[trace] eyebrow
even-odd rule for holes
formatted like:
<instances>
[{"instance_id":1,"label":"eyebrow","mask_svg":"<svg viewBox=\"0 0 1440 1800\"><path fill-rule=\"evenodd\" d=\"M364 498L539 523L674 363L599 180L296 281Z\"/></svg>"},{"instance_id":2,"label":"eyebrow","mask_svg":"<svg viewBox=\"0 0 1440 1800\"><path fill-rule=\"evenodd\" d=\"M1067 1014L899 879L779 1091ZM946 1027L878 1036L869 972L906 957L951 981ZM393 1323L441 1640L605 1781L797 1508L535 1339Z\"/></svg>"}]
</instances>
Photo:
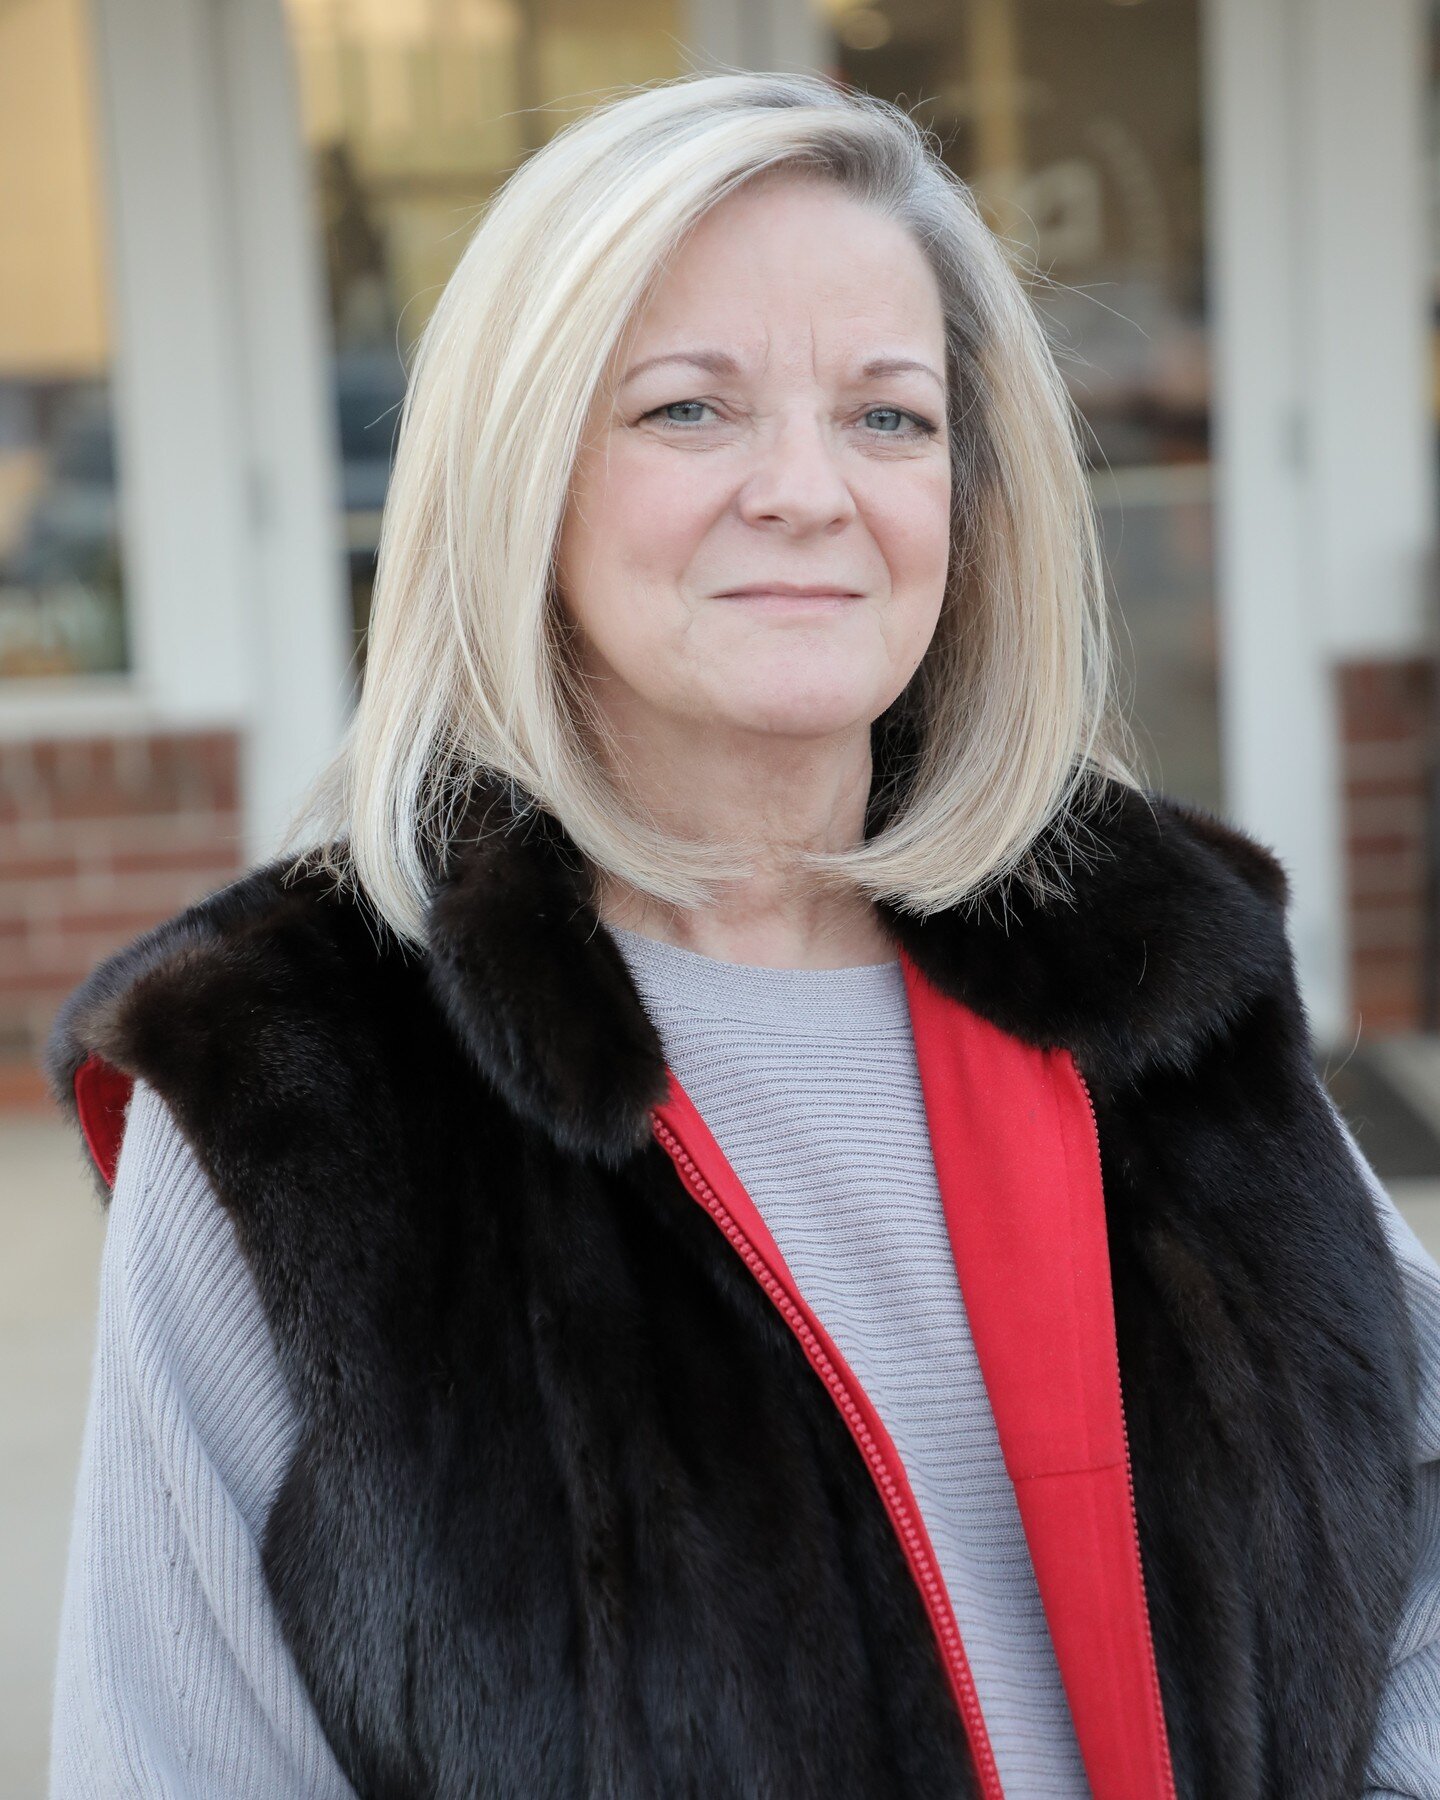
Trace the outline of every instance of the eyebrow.
<instances>
[{"instance_id":1,"label":"eyebrow","mask_svg":"<svg viewBox=\"0 0 1440 1800\"><path fill-rule=\"evenodd\" d=\"M649 370L662 364L683 363L696 367L709 374L731 377L741 375L740 367L735 358L723 351L707 349L660 354L637 363L628 370L618 385L622 388ZM866 362L859 371L859 378L867 380L909 372L917 372L927 376L945 393L945 382L928 363L907 357L879 357Z\"/></svg>"}]
</instances>

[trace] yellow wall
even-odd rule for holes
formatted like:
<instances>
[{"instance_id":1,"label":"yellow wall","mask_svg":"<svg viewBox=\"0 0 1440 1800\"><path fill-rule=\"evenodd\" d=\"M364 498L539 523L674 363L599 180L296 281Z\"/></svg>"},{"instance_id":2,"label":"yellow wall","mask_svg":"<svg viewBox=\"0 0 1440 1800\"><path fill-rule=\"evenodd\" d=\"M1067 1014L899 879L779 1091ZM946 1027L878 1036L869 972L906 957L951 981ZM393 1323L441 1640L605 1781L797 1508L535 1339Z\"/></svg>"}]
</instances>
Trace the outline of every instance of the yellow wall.
<instances>
[{"instance_id":1,"label":"yellow wall","mask_svg":"<svg viewBox=\"0 0 1440 1800\"><path fill-rule=\"evenodd\" d=\"M413 341L463 249L480 206L522 158L611 89L681 74L677 0L286 0L301 92L304 129L313 149L343 145L373 225L384 234L389 283L404 340Z\"/></svg>"},{"instance_id":2,"label":"yellow wall","mask_svg":"<svg viewBox=\"0 0 1440 1800\"><path fill-rule=\"evenodd\" d=\"M0 289L0 377L85 377L105 370L109 347L94 86L90 60L90 25L84 0L10 0L0 8Z\"/></svg>"}]
</instances>

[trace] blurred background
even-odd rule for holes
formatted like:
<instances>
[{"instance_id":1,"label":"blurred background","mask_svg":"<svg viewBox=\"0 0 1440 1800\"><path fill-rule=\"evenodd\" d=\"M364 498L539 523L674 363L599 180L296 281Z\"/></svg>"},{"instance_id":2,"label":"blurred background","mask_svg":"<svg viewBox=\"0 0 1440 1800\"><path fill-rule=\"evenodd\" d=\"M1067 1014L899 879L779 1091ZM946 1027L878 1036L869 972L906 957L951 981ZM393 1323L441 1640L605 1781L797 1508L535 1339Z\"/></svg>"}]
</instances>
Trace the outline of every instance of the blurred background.
<instances>
[{"instance_id":1,"label":"blurred background","mask_svg":"<svg viewBox=\"0 0 1440 1800\"><path fill-rule=\"evenodd\" d=\"M1293 881L1291 932L1325 1078L1407 1217L1440 1249L1440 638L1435 556L1440 505L1440 9L1425 0L728 0L0 0L0 1222L0 1577L0 1797L42 1793L55 1623L91 1348L102 1215L35 1068L54 1007L100 956L268 853L292 803L338 737L362 674L373 558L407 356L487 196L526 155L613 88L709 67L812 68L905 105L934 130L992 222L1048 280L1034 289L1089 430L1124 677L1152 782L1230 815L1278 851Z\"/></svg>"}]
</instances>

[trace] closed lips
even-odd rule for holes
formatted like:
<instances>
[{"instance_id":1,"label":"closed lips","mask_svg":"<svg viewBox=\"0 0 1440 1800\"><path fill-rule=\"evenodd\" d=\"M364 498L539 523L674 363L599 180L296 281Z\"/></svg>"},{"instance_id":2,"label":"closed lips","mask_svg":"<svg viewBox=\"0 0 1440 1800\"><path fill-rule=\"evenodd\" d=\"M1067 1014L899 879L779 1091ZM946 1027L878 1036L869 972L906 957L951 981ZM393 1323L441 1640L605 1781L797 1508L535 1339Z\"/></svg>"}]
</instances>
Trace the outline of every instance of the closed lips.
<instances>
[{"instance_id":1,"label":"closed lips","mask_svg":"<svg viewBox=\"0 0 1440 1800\"><path fill-rule=\"evenodd\" d=\"M804 587L779 583L768 584L759 584L726 592L718 596L722 598L737 597L768 596L787 598L859 598L858 591L833 588L808 586Z\"/></svg>"}]
</instances>

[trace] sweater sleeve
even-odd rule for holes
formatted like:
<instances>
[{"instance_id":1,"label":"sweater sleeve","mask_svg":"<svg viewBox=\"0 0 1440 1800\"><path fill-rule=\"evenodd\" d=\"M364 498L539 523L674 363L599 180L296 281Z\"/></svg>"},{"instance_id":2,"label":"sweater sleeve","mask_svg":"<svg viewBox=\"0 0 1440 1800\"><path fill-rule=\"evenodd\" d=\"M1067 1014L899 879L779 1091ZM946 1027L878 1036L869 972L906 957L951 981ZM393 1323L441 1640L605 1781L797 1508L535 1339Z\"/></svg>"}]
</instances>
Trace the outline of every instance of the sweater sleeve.
<instances>
[{"instance_id":1,"label":"sweater sleeve","mask_svg":"<svg viewBox=\"0 0 1440 1800\"><path fill-rule=\"evenodd\" d=\"M261 1572L258 1546L268 1508L285 1469L297 1425L254 1285L231 1225L168 1110L153 1089L137 1082L129 1108L102 1253L97 1336L63 1596L51 1731L50 1800L234 1800L263 1793L278 1800L353 1800L281 1635Z\"/></svg>"},{"instance_id":2,"label":"sweater sleeve","mask_svg":"<svg viewBox=\"0 0 1440 1800\"><path fill-rule=\"evenodd\" d=\"M1440 1266L1424 1247L1372 1169L1347 1126L1350 1147L1374 1197L1390 1241L1400 1261L1407 1307L1415 1326L1420 1352L1420 1387L1415 1452L1418 1497L1417 1554L1410 1587L1392 1647L1390 1676L1382 1698L1363 1800L1440 1800Z\"/></svg>"}]
</instances>

